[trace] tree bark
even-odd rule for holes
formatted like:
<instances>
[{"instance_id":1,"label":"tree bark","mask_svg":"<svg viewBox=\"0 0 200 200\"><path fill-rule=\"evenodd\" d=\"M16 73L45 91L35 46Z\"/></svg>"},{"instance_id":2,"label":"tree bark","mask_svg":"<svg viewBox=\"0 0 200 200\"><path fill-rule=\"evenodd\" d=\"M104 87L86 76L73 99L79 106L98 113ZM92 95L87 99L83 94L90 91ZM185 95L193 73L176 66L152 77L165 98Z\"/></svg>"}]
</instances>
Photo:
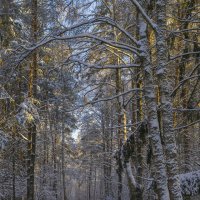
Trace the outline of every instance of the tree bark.
<instances>
[{"instance_id":1,"label":"tree bark","mask_svg":"<svg viewBox=\"0 0 200 200\"><path fill-rule=\"evenodd\" d=\"M69 199L67 198L66 187L66 183L65 178L66 180L65 171L65 161L64 146L65 142L64 127L64 121L63 112L62 114L62 129L61 127L62 135L62 154L61 152L62 156L62 162L61 160L62 164L62 180L63 190L63 194L64 200L65 200Z\"/></svg>"},{"instance_id":2,"label":"tree bark","mask_svg":"<svg viewBox=\"0 0 200 200\"><path fill-rule=\"evenodd\" d=\"M34 191L34 177L35 171L34 173L35 167L35 162L36 142L36 126L34 122L33 122L29 124L28 131L28 147L27 145L28 150L27 161L27 200L34 200L35 196ZM37 53L35 50L32 56L32 62L30 67L29 80L29 91L28 95L30 99L32 99L36 97L37 89L36 81L37 77ZM37 40L38 23L37 25L37 0L32 0L31 2L31 6L32 24L31 23L32 40L35 44Z\"/></svg>"},{"instance_id":3,"label":"tree bark","mask_svg":"<svg viewBox=\"0 0 200 200\"><path fill-rule=\"evenodd\" d=\"M146 30L147 32L147 26L142 20L140 16L140 47L142 52L141 57L141 61L144 68L144 89L145 101L147 110L148 122L148 126L153 153L156 173L155 174L155 180L157 189L156 193L157 192L159 200L165 200L170 199L169 196L169 192L167 184L167 175L165 165L165 161L163 149L161 142L161 135L158 118L157 111L156 95L155 91L155 87L152 75L152 67L150 63L150 58L148 44L147 35Z\"/></svg>"},{"instance_id":4,"label":"tree bark","mask_svg":"<svg viewBox=\"0 0 200 200\"><path fill-rule=\"evenodd\" d=\"M161 109L162 117L163 133L164 137L167 166L168 178L168 185L170 193L170 198L172 199L181 200L182 198L179 179L176 175L178 174L177 152L176 145L175 137L175 133L173 129L173 119L172 100L170 96L171 91L172 87L170 81L168 80L169 70L166 66L167 62L167 48L165 36L166 24L166 0L157 0L156 3L157 25L156 41L157 51L157 75L159 80L161 97Z\"/></svg>"}]
</instances>

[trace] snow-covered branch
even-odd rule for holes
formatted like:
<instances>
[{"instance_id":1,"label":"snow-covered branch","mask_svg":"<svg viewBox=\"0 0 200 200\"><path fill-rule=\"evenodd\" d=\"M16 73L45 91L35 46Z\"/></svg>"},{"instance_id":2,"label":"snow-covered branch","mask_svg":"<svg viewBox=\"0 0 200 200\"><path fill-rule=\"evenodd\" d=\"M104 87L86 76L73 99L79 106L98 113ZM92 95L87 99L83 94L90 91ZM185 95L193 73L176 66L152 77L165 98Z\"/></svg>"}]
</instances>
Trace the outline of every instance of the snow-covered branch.
<instances>
[{"instance_id":1,"label":"snow-covered branch","mask_svg":"<svg viewBox=\"0 0 200 200\"><path fill-rule=\"evenodd\" d=\"M87 63L81 60L77 59L73 59L75 58L71 59L70 60L70 61L79 63L80 64L81 64L90 68L99 69L123 69L137 67L141 67L141 65L132 63L128 64L110 65L102 65L102 66L98 64L93 63L95 64L93 64Z\"/></svg>"},{"instance_id":2,"label":"snow-covered branch","mask_svg":"<svg viewBox=\"0 0 200 200\"><path fill-rule=\"evenodd\" d=\"M102 43L102 44L106 44L111 46L114 47L128 51L129 51L139 56L140 56L140 52L141 50L131 45L126 44L121 42L118 42L111 40L106 39L89 33L84 33L86 34L81 34L70 36L54 36L50 37L45 40L39 41L38 43L31 47L28 47L22 46L25 51L21 53L19 58L17 61L18 65L20 63L26 58L34 51L41 47L46 45L56 40L62 40L69 41L83 39L87 38L95 40ZM88 42L90 42L89 40Z\"/></svg>"},{"instance_id":3,"label":"snow-covered branch","mask_svg":"<svg viewBox=\"0 0 200 200\"><path fill-rule=\"evenodd\" d=\"M140 12L141 13L143 17L146 21L156 33L157 31L156 28L157 30L157 25L153 22L147 14L142 7L138 2L137 0L130 0L136 7Z\"/></svg>"}]
</instances>

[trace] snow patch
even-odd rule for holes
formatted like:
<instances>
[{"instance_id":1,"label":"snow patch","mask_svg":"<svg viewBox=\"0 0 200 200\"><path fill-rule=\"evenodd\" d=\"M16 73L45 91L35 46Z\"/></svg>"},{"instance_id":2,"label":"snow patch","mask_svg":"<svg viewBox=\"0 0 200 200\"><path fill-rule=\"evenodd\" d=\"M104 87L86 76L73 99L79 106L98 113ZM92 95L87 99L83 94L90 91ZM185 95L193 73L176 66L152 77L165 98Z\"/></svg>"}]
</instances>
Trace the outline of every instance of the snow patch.
<instances>
[{"instance_id":1,"label":"snow patch","mask_svg":"<svg viewBox=\"0 0 200 200\"><path fill-rule=\"evenodd\" d=\"M200 193L200 169L199 171L195 171L183 174L181 174L179 175L180 181L181 186L182 194L192 196L196 195Z\"/></svg>"}]
</instances>

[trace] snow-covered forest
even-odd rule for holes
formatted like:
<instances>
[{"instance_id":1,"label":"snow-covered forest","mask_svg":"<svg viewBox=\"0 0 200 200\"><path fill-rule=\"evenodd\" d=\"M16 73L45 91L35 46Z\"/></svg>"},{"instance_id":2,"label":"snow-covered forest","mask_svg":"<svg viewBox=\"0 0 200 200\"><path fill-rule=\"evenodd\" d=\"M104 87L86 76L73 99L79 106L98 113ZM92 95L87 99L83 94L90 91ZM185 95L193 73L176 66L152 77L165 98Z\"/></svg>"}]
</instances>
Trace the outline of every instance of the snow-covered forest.
<instances>
[{"instance_id":1,"label":"snow-covered forest","mask_svg":"<svg viewBox=\"0 0 200 200\"><path fill-rule=\"evenodd\" d=\"M0 200L200 200L200 0L194 0L8 0L0 0Z\"/></svg>"}]
</instances>

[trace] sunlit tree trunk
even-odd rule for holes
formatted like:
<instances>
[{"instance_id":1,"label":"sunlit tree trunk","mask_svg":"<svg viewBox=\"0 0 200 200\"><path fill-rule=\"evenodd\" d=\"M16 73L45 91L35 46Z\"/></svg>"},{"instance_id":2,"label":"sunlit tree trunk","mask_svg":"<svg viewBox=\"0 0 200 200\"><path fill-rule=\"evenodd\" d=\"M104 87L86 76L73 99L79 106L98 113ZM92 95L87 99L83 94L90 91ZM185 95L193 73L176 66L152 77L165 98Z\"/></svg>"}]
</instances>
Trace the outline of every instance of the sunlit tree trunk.
<instances>
[{"instance_id":1,"label":"sunlit tree trunk","mask_svg":"<svg viewBox=\"0 0 200 200\"><path fill-rule=\"evenodd\" d=\"M140 31L139 29L140 38L140 42L141 50L143 51L141 57L142 66L144 67L144 92L146 107L147 111L146 109L148 120L148 126L153 153L154 159L154 165L156 173L155 172L155 177L154 177L156 185L158 197L159 200L164 200L169 199L169 192L167 184L167 175L165 165L165 161L163 149L161 142L161 135L158 118L157 111L156 95L155 86L153 78L152 67L150 61L149 49L147 35L147 26L143 21L141 15L140 17L139 22Z\"/></svg>"},{"instance_id":2,"label":"sunlit tree trunk","mask_svg":"<svg viewBox=\"0 0 200 200\"><path fill-rule=\"evenodd\" d=\"M35 172L34 174L35 165L35 161L36 141L36 126L34 122L29 124L28 131L28 143L27 168L27 199L30 200L34 200L35 196L34 191L34 178ZM28 95L30 99L32 99L36 97L37 87L36 83L37 75L37 53L35 50L32 56L32 62L30 66L29 81L29 91ZM33 43L36 43L37 39L38 24L37 23L37 0L32 0L31 3L31 10L32 20L31 27L32 39Z\"/></svg>"},{"instance_id":3,"label":"sunlit tree trunk","mask_svg":"<svg viewBox=\"0 0 200 200\"><path fill-rule=\"evenodd\" d=\"M5 49L8 48L9 44L10 44L11 40L14 36L15 34L13 30L12 29L12 18L11 20L12 13L12 9L11 11L13 0L0 0L0 4L2 15L1 13L0 20L0 28L1 32L0 37L0 49L5 48Z\"/></svg>"},{"instance_id":4,"label":"sunlit tree trunk","mask_svg":"<svg viewBox=\"0 0 200 200\"><path fill-rule=\"evenodd\" d=\"M179 67L179 82L183 81L186 75L186 71L188 60L190 57L191 56L187 54L189 52L190 44L189 40L190 40L188 31L184 31L186 32L183 32L184 40L185 40L184 45L183 52L185 55L182 56ZM191 140L190 137L191 137L188 128L185 128L183 131L183 137L184 153L185 163L184 168L185 172L187 172L191 170L191 169L190 152L191 154L190 145ZM179 14L180 16L178 17L186 19L190 19L192 12L195 8L195 1L193 0L189 1L185 0L181 3ZM188 90L188 84L186 83L184 84L183 84L181 89L180 100L181 98L183 108L187 109L188 107L188 96L187 98ZM180 30L187 30L189 27L189 20L187 20L183 23L181 23L181 27ZM185 112L183 112L183 116L182 114L183 119L188 119L189 118L187 113ZM184 13L183 11L184 9Z\"/></svg>"},{"instance_id":5,"label":"sunlit tree trunk","mask_svg":"<svg viewBox=\"0 0 200 200\"><path fill-rule=\"evenodd\" d=\"M118 125L119 127L117 128L118 144L118 150L117 161L118 169L117 167L118 181L118 200L121 200L122 196L122 171L123 169L121 157L121 150L120 150L122 146L123 138L122 124L122 106L120 100L122 99L118 98L117 101L117 115ZM121 71L122 70L118 69L116 71L116 94L119 94L121 91Z\"/></svg>"}]
</instances>

